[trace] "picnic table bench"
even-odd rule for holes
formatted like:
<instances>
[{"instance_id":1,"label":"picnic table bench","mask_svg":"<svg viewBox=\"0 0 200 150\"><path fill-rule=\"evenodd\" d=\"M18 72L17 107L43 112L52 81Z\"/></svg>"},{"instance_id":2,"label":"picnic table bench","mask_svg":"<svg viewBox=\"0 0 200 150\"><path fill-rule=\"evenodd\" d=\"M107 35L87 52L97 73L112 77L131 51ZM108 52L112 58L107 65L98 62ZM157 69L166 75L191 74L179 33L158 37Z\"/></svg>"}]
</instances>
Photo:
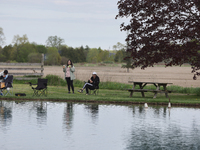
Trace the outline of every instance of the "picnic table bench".
<instances>
[{"instance_id":1,"label":"picnic table bench","mask_svg":"<svg viewBox=\"0 0 200 150\"><path fill-rule=\"evenodd\" d=\"M130 97L132 97L134 91L135 92L141 92L143 98L144 96L145 98L144 92L152 92L154 93L154 97L152 98L156 98L157 97L157 93L165 93L165 95L168 99L168 93L171 93L172 91L167 90L167 85L169 84L173 84L171 83L167 83L151 82L141 82L133 81L129 81L129 83L133 83L133 85L132 89L128 89L128 90L130 93ZM147 84L151 84L155 86L157 88L155 89L144 89L144 88ZM139 89L135 89L136 85L139 85ZM160 89L160 87L163 87L163 90Z\"/></svg>"}]
</instances>

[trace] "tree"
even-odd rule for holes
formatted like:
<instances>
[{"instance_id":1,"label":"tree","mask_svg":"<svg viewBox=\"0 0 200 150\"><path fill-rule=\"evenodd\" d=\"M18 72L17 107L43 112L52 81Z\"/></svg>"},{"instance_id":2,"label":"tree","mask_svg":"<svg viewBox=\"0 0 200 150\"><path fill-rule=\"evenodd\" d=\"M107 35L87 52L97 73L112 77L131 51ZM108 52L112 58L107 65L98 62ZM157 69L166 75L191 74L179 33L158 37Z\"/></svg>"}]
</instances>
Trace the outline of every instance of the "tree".
<instances>
[{"instance_id":1,"label":"tree","mask_svg":"<svg viewBox=\"0 0 200 150\"><path fill-rule=\"evenodd\" d=\"M41 63L41 61L42 55L39 53L30 53L28 56L28 62L31 63Z\"/></svg>"},{"instance_id":2,"label":"tree","mask_svg":"<svg viewBox=\"0 0 200 150\"><path fill-rule=\"evenodd\" d=\"M122 50L126 48L127 47L123 44L119 42L118 41L116 45L113 45L113 50Z\"/></svg>"},{"instance_id":3,"label":"tree","mask_svg":"<svg viewBox=\"0 0 200 150\"><path fill-rule=\"evenodd\" d=\"M126 46L125 45L120 43L121 42L117 42L117 44L115 45L113 45L113 49L117 51L114 59L115 62L120 62L120 64L123 60L124 61L125 56L125 52Z\"/></svg>"},{"instance_id":4,"label":"tree","mask_svg":"<svg viewBox=\"0 0 200 150\"><path fill-rule=\"evenodd\" d=\"M98 62L97 58L99 53L99 49L95 48L91 48L88 53L87 56L86 61L90 63L97 63Z\"/></svg>"},{"instance_id":5,"label":"tree","mask_svg":"<svg viewBox=\"0 0 200 150\"><path fill-rule=\"evenodd\" d=\"M60 51L61 56L65 56L63 57L70 59L75 63L81 62L85 62L86 60L85 54L84 52L84 48L82 47L73 49L75 48L71 47L63 46Z\"/></svg>"},{"instance_id":6,"label":"tree","mask_svg":"<svg viewBox=\"0 0 200 150\"><path fill-rule=\"evenodd\" d=\"M18 54L16 55L16 59L14 59L18 62L28 62L29 60L28 56L29 56L30 53L36 53L35 45L27 43L23 45L20 45L18 48Z\"/></svg>"},{"instance_id":7,"label":"tree","mask_svg":"<svg viewBox=\"0 0 200 150\"><path fill-rule=\"evenodd\" d=\"M46 64L51 65L60 65L61 61L61 57L58 52L57 48L53 47L49 47L47 51L47 57Z\"/></svg>"},{"instance_id":8,"label":"tree","mask_svg":"<svg viewBox=\"0 0 200 150\"><path fill-rule=\"evenodd\" d=\"M3 55L3 50L0 45L0 62L5 62L6 60L6 56Z\"/></svg>"},{"instance_id":9,"label":"tree","mask_svg":"<svg viewBox=\"0 0 200 150\"><path fill-rule=\"evenodd\" d=\"M125 57L125 50L118 50L115 55L114 61L117 62L121 63Z\"/></svg>"},{"instance_id":10,"label":"tree","mask_svg":"<svg viewBox=\"0 0 200 150\"><path fill-rule=\"evenodd\" d=\"M100 50L100 51L97 57L98 62L104 61L102 62L106 61L109 61L109 51L107 50Z\"/></svg>"},{"instance_id":11,"label":"tree","mask_svg":"<svg viewBox=\"0 0 200 150\"><path fill-rule=\"evenodd\" d=\"M5 46L2 50L2 55L4 55L5 56L7 61L10 60L12 60L13 55L14 51L14 49L12 45L7 45L9 46Z\"/></svg>"},{"instance_id":12,"label":"tree","mask_svg":"<svg viewBox=\"0 0 200 150\"><path fill-rule=\"evenodd\" d=\"M29 43L29 41L27 35L26 34L21 37L19 35L15 35L12 42L13 42L15 46L24 45L22 44Z\"/></svg>"},{"instance_id":13,"label":"tree","mask_svg":"<svg viewBox=\"0 0 200 150\"><path fill-rule=\"evenodd\" d=\"M121 28L122 31L128 31L129 33L126 40L129 44L128 46L128 50L131 54L131 56L134 60L132 67L140 67L143 69L152 66L156 63L164 61L166 66L178 65L182 65L184 63L190 63L192 67L192 71L194 75L193 79L200 75L200 72L197 71L200 70L200 55L197 50L200 50L200 46L198 43L200 40L200 0L135 0L120 0L118 3L119 12L115 19L125 17L130 18L130 22L128 24L122 23Z\"/></svg>"},{"instance_id":14,"label":"tree","mask_svg":"<svg viewBox=\"0 0 200 150\"><path fill-rule=\"evenodd\" d=\"M43 45L37 45L36 48L39 53L43 53L43 54L47 53L47 48Z\"/></svg>"},{"instance_id":15,"label":"tree","mask_svg":"<svg viewBox=\"0 0 200 150\"><path fill-rule=\"evenodd\" d=\"M0 27L0 46L4 45L5 43L5 37L3 32L3 28Z\"/></svg>"},{"instance_id":16,"label":"tree","mask_svg":"<svg viewBox=\"0 0 200 150\"><path fill-rule=\"evenodd\" d=\"M75 61L76 62L86 62L86 56L85 58L84 48L82 47L78 48L76 48L75 51L75 53L77 57Z\"/></svg>"},{"instance_id":17,"label":"tree","mask_svg":"<svg viewBox=\"0 0 200 150\"><path fill-rule=\"evenodd\" d=\"M67 57L65 58L70 59L72 60L73 63L75 58L76 60L76 55L74 53L74 48L72 47L63 46L61 49L61 54L60 52L61 56Z\"/></svg>"},{"instance_id":18,"label":"tree","mask_svg":"<svg viewBox=\"0 0 200 150\"><path fill-rule=\"evenodd\" d=\"M64 56L62 56L61 59L61 65L66 65L68 61L68 60L69 59Z\"/></svg>"},{"instance_id":19,"label":"tree","mask_svg":"<svg viewBox=\"0 0 200 150\"><path fill-rule=\"evenodd\" d=\"M59 51L61 48L63 42L64 44L64 39L59 38L61 37L53 36L49 36L47 40L46 41L47 47L54 47L58 49Z\"/></svg>"},{"instance_id":20,"label":"tree","mask_svg":"<svg viewBox=\"0 0 200 150\"><path fill-rule=\"evenodd\" d=\"M4 55L0 53L0 62L5 62L6 61L6 57Z\"/></svg>"},{"instance_id":21,"label":"tree","mask_svg":"<svg viewBox=\"0 0 200 150\"><path fill-rule=\"evenodd\" d=\"M13 41L12 41L14 45L13 48L14 46L14 51L13 55L14 54L12 59L13 59L19 62L24 62L29 60L26 58L19 58L22 57L18 54L21 53L21 55L25 55L23 53L23 51L26 51L26 49L23 49L20 53L20 50L26 43L29 44L28 38L26 34L21 37L18 35L16 35L13 37ZM25 52L26 54L29 52Z\"/></svg>"}]
</instances>

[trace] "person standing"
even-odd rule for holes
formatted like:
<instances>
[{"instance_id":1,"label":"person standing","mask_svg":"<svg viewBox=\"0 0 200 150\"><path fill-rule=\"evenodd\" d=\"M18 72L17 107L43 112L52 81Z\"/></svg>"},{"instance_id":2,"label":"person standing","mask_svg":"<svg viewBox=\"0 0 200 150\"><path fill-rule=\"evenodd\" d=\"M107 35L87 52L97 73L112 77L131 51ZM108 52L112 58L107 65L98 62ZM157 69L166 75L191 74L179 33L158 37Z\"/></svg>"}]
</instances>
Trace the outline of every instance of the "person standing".
<instances>
[{"instance_id":1,"label":"person standing","mask_svg":"<svg viewBox=\"0 0 200 150\"><path fill-rule=\"evenodd\" d=\"M70 91L70 86L74 95L74 90L73 81L75 78L74 71L75 73L75 66L74 68L73 64L71 60L68 60L67 63L67 65L63 65L63 70L64 74L68 87L68 93L72 93Z\"/></svg>"}]
</instances>

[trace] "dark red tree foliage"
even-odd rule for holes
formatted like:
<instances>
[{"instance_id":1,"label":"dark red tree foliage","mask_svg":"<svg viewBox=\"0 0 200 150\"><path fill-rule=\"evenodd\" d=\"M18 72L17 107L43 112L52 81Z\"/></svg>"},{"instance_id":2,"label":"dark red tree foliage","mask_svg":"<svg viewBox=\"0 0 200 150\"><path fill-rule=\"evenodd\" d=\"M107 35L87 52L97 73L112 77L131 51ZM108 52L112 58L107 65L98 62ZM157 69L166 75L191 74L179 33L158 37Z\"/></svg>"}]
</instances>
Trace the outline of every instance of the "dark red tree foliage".
<instances>
[{"instance_id":1,"label":"dark red tree foliage","mask_svg":"<svg viewBox=\"0 0 200 150\"><path fill-rule=\"evenodd\" d=\"M192 68L192 73L194 73L194 79L200 75L200 57L200 53L198 52L200 49L200 0L120 0L118 3L119 12L115 19L125 17L131 20L128 24L122 23L120 28L124 31L127 31L128 33L126 40L128 44L128 50L131 54L131 58L134 60L132 66L133 68L138 67L144 68L153 66L156 63L161 62L165 62L166 67L176 65L181 65L184 63L190 63Z\"/></svg>"}]
</instances>

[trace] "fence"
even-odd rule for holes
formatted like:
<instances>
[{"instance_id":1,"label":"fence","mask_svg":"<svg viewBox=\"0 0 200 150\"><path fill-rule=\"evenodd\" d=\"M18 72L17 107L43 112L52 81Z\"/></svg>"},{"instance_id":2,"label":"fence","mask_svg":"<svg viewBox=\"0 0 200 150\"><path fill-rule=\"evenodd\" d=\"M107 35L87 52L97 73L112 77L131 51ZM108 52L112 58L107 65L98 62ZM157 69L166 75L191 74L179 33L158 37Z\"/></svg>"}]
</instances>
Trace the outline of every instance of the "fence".
<instances>
[{"instance_id":1,"label":"fence","mask_svg":"<svg viewBox=\"0 0 200 150\"><path fill-rule=\"evenodd\" d=\"M41 59L41 63L8 63L0 62L0 71L3 70L1 71L6 70L8 70L9 74L14 76L14 79L19 80L27 80L34 79L38 76L42 77L44 75L43 70L44 72L44 54L42 54ZM28 66L30 67L27 67Z\"/></svg>"}]
</instances>

